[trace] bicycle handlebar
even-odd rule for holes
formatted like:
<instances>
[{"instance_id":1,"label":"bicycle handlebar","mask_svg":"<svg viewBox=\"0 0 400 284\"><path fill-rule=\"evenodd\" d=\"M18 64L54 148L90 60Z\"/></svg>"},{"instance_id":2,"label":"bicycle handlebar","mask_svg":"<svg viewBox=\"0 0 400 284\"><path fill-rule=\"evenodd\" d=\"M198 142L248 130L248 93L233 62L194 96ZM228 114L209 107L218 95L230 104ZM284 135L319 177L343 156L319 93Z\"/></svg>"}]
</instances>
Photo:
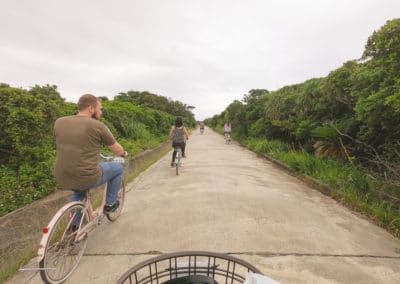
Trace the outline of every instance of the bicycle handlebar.
<instances>
[{"instance_id":1,"label":"bicycle handlebar","mask_svg":"<svg viewBox=\"0 0 400 284\"><path fill-rule=\"evenodd\" d=\"M113 156L107 156L103 154L100 153L100 157L104 160L110 162L115 162L123 164L126 162L125 157Z\"/></svg>"}]
</instances>

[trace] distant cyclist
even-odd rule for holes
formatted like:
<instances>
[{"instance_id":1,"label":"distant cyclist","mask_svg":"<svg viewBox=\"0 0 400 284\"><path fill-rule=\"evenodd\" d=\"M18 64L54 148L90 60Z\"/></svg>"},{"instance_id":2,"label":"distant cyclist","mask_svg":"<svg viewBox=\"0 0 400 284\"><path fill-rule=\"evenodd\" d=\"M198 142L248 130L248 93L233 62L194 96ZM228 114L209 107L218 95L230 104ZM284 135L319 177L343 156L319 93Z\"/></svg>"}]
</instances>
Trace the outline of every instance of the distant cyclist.
<instances>
[{"instance_id":1,"label":"distant cyclist","mask_svg":"<svg viewBox=\"0 0 400 284\"><path fill-rule=\"evenodd\" d=\"M204 131L205 126L204 122L200 122L200 133L202 134Z\"/></svg>"},{"instance_id":2,"label":"distant cyclist","mask_svg":"<svg viewBox=\"0 0 400 284\"><path fill-rule=\"evenodd\" d=\"M224 126L224 131L225 139L229 139L228 138L230 139L231 131L231 125L230 121L227 121Z\"/></svg>"},{"instance_id":3,"label":"distant cyclist","mask_svg":"<svg viewBox=\"0 0 400 284\"><path fill-rule=\"evenodd\" d=\"M169 136L172 141L172 147L180 147L182 150L182 157L186 157L185 152L186 140L188 140L188 133L186 129L183 125L183 121L182 117L178 117L175 119L175 123L174 125L171 129L170 134ZM174 166L174 162L176 155L177 151L174 149L172 156L172 159L171 166Z\"/></svg>"}]
</instances>

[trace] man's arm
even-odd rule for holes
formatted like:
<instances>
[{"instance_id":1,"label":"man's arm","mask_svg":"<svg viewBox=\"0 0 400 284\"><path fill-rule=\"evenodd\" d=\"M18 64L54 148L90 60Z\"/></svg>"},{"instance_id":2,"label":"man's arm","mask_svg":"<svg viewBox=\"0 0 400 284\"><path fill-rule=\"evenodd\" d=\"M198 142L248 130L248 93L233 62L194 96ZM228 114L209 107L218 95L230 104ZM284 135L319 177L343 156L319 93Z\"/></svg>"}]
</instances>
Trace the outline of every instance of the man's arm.
<instances>
[{"instance_id":1,"label":"man's arm","mask_svg":"<svg viewBox=\"0 0 400 284\"><path fill-rule=\"evenodd\" d=\"M127 156L128 153L125 151L124 150L122 146L117 142L115 142L115 143L107 147L117 156L119 156L123 157Z\"/></svg>"}]
</instances>

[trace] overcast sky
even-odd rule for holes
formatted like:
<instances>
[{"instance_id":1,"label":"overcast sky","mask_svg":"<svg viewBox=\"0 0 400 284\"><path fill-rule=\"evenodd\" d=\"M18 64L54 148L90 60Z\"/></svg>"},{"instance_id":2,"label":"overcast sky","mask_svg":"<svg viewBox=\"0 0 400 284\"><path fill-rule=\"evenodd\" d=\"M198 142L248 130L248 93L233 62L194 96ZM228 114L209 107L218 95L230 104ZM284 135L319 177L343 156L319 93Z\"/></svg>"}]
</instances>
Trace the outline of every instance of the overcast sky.
<instances>
[{"instance_id":1,"label":"overcast sky","mask_svg":"<svg viewBox=\"0 0 400 284\"><path fill-rule=\"evenodd\" d=\"M131 90L152 92L197 107L194 111L196 118L200 120L220 113L235 99L241 100L250 89L261 88L271 91L316 77L324 77L347 61L360 58L368 37L388 20L400 17L400 0L192 0L0 0L0 81L15 87L28 88L35 85L56 84L60 93L67 101L76 102L80 95L87 93L112 98L119 93Z\"/></svg>"}]
</instances>

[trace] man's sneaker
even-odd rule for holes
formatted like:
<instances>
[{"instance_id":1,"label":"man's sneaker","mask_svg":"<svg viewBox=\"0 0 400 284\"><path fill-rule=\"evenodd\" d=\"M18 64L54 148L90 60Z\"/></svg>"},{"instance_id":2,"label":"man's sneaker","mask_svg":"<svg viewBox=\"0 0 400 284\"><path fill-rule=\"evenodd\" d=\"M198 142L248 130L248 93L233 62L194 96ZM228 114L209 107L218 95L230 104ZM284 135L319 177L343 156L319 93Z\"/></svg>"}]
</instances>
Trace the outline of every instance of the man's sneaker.
<instances>
[{"instance_id":1,"label":"man's sneaker","mask_svg":"<svg viewBox=\"0 0 400 284\"><path fill-rule=\"evenodd\" d=\"M112 205L105 205L104 208L104 213L106 214L114 212L119 206L119 202L118 200Z\"/></svg>"}]
</instances>

